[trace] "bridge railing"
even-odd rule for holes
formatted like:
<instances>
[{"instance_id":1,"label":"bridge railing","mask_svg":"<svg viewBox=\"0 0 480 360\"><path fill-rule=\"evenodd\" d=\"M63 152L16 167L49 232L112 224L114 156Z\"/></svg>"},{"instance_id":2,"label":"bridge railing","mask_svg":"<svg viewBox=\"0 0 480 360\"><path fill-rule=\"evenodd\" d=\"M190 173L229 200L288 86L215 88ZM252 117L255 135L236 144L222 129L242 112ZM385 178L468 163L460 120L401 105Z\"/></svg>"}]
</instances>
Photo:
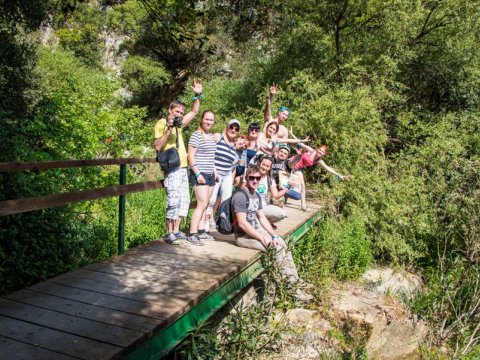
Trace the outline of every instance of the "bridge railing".
<instances>
[{"instance_id":1,"label":"bridge railing","mask_svg":"<svg viewBox=\"0 0 480 360\"><path fill-rule=\"evenodd\" d=\"M14 214L55 207L75 203L117 196L119 197L118 225L118 254L123 254L125 250L125 195L132 193L141 192L158 189L163 187L163 181L149 181L131 184L126 185L126 165L131 164L153 163L157 162L155 158L117 158L111 159L71 160L16 163L0 163L0 172L38 171L43 170L65 168L75 168L93 166L98 166L119 165L119 185L93 189L26 198L0 201L0 216L4 216Z\"/></svg>"}]
</instances>

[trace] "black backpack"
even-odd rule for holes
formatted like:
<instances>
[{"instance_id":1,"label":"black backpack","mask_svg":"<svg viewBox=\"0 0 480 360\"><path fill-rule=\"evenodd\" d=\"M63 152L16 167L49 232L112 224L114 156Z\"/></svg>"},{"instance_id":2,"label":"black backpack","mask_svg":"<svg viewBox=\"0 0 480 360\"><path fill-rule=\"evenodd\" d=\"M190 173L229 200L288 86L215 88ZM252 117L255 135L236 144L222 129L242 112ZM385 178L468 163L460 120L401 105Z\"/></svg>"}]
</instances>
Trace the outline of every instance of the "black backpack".
<instances>
[{"instance_id":1,"label":"black backpack","mask_svg":"<svg viewBox=\"0 0 480 360\"><path fill-rule=\"evenodd\" d=\"M232 206L232 199L234 194L241 192L245 194L247 201L247 210L249 206L249 197L245 189L240 189L234 193L231 197L221 203L218 210L218 216L216 220L216 227L218 232L224 235L232 234L234 230L234 226L236 223L236 218Z\"/></svg>"}]
</instances>

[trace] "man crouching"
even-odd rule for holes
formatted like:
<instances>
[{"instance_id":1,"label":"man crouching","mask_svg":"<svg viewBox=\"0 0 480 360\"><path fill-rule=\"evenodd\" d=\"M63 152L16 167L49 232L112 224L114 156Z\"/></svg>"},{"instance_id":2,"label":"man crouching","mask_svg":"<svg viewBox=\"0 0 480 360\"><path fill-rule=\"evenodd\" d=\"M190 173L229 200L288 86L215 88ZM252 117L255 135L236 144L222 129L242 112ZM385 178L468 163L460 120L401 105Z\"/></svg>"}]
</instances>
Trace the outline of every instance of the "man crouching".
<instances>
[{"instance_id":1,"label":"man crouching","mask_svg":"<svg viewBox=\"0 0 480 360\"><path fill-rule=\"evenodd\" d=\"M266 252L266 248L272 246L277 248L276 263L279 267L282 274L293 287L296 287L302 283L298 275L291 252L287 250L287 246L284 240L275 233L270 223L265 216L262 207L262 202L259 195L256 191L261 177L260 169L257 164L248 168L246 174L246 191L237 191L232 198L232 206L236 219L234 230L237 245L241 247L250 248ZM305 293L299 288L297 288L294 295L299 301L308 301L312 299L312 295Z\"/></svg>"}]
</instances>

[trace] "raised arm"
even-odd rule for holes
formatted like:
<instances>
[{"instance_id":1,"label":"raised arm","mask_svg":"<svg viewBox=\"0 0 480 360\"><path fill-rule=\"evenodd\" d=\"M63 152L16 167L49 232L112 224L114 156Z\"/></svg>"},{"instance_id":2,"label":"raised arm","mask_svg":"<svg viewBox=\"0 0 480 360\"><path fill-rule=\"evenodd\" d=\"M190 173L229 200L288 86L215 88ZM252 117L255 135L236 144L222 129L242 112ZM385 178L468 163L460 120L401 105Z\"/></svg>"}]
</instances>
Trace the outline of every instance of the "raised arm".
<instances>
[{"instance_id":1,"label":"raised arm","mask_svg":"<svg viewBox=\"0 0 480 360\"><path fill-rule=\"evenodd\" d=\"M272 83L272 85L269 90L269 96L268 96L264 111L264 119L265 123L267 123L273 120L273 118L271 112L272 101L274 96L275 95L277 90L276 88L276 84L274 83Z\"/></svg>"},{"instance_id":2,"label":"raised arm","mask_svg":"<svg viewBox=\"0 0 480 360\"><path fill-rule=\"evenodd\" d=\"M188 125L199 112L200 108L200 100L202 96L202 94L203 88L201 79L194 79L194 83L191 87L195 94L191 110L186 114L185 115L184 114L182 127L184 127Z\"/></svg>"}]
</instances>

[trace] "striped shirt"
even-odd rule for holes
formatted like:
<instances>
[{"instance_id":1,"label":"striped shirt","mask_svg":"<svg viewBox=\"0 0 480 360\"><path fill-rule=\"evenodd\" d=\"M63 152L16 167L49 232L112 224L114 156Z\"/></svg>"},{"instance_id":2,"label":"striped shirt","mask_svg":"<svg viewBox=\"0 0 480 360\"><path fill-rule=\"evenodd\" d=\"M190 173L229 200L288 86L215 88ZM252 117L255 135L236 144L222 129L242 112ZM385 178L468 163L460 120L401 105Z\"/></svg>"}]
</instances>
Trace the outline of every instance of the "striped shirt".
<instances>
[{"instance_id":1,"label":"striped shirt","mask_svg":"<svg viewBox=\"0 0 480 360\"><path fill-rule=\"evenodd\" d=\"M216 144L213 137L213 134L205 134L197 129L191 136L189 140L189 146L196 148L195 158L195 162L200 172L206 174L213 174L215 167L215 160Z\"/></svg>"},{"instance_id":2,"label":"striped shirt","mask_svg":"<svg viewBox=\"0 0 480 360\"><path fill-rule=\"evenodd\" d=\"M217 172L219 176L224 176L232 172L234 165L238 159L235 146L231 146L227 144L225 140L223 134L216 146L215 159L215 167Z\"/></svg>"}]
</instances>

